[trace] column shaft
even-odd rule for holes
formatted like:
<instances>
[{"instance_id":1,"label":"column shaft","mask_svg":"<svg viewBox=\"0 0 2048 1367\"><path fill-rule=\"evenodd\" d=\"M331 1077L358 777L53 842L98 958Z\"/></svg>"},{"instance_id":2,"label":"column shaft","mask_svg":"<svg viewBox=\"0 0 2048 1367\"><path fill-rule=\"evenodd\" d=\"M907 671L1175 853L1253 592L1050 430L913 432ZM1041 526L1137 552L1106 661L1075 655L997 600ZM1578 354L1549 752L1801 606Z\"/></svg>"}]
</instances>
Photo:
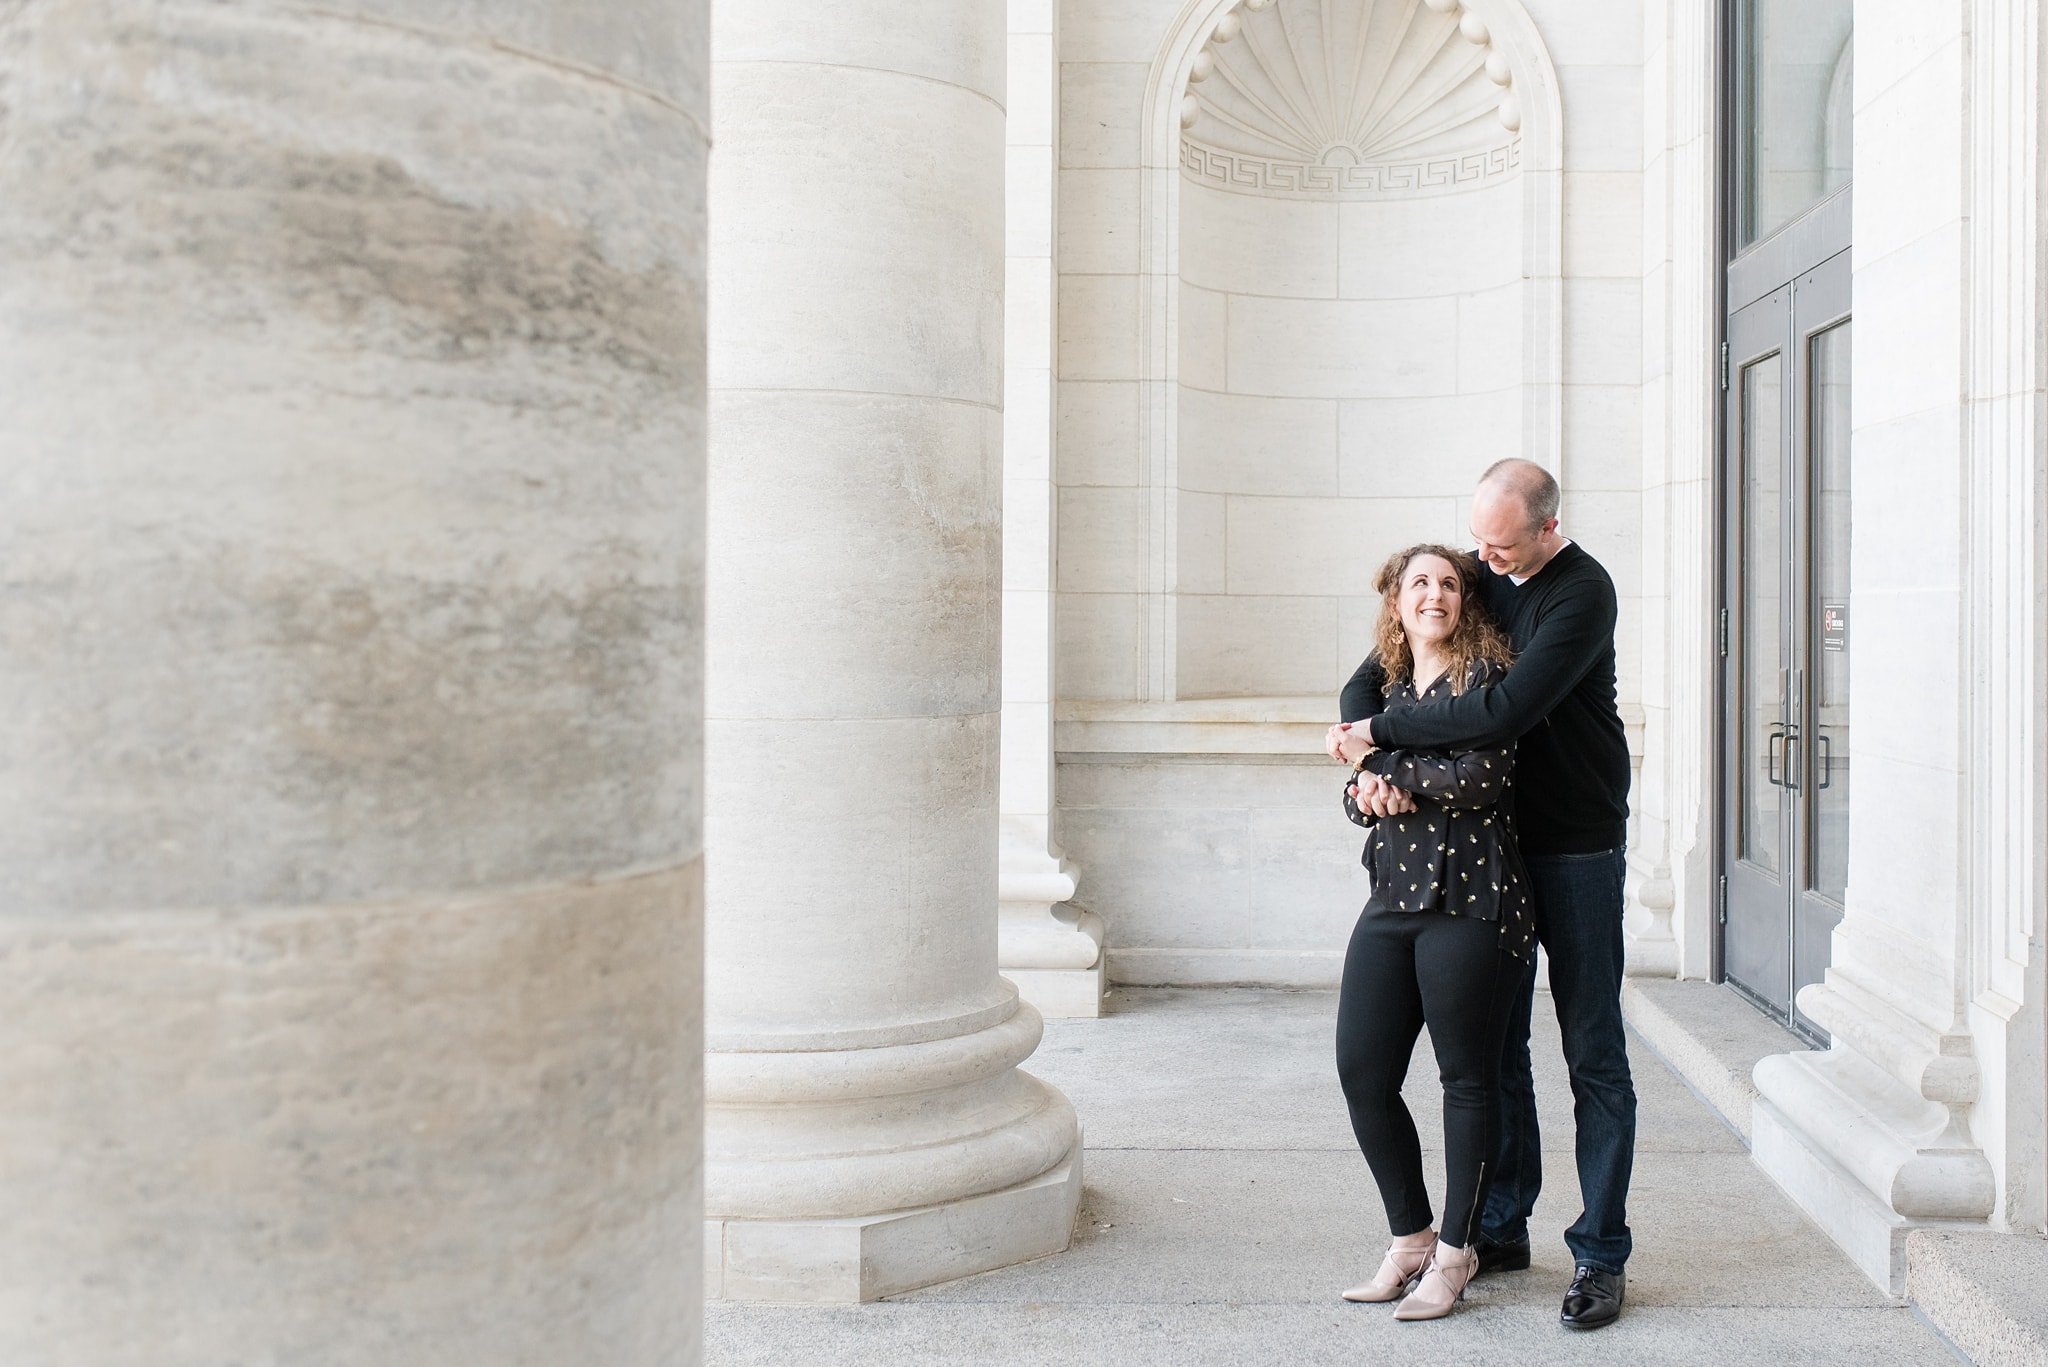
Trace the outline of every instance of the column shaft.
<instances>
[{"instance_id":1,"label":"column shaft","mask_svg":"<svg viewBox=\"0 0 2048 1367\"><path fill-rule=\"evenodd\" d=\"M1079 1187L1072 1108L1015 1066L1036 1046L1039 1018L996 973L1005 21L999 0L832 3L774 0L718 12L713 197L710 681L707 741L709 903L707 1205L713 1295L855 1300L1064 1248Z\"/></svg>"},{"instance_id":2,"label":"column shaft","mask_svg":"<svg viewBox=\"0 0 2048 1367\"><path fill-rule=\"evenodd\" d=\"M695 1362L699 1198L702 375L705 5L628 0L597 13L567 0L383 0L254 8L174 0L53 0L0 13L0 759L0 1362L23 1364Z\"/></svg>"}]
</instances>

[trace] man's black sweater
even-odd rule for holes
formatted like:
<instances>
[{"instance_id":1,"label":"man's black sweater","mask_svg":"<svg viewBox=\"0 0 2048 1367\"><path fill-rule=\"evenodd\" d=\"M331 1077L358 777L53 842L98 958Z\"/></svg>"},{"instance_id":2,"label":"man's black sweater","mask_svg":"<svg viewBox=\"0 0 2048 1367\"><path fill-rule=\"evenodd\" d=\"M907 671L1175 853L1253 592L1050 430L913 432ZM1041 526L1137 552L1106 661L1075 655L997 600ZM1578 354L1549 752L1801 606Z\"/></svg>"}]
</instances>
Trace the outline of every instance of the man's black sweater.
<instances>
[{"instance_id":1,"label":"man's black sweater","mask_svg":"<svg viewBox=\"0 0 2048 1367\"><path fill-rule=\"evenodd\" d=\"M1624 729L1617 710L1614 635L1618 606L1612 581L1602 566L1575 544L1569 544L1519 587L1504 575L1482 575L1482 601L1511 640L1517 659L1503 681L1430 706L1381 716L1385 679L1376 653L1368 656L1342 691L1340 707L1345 722L1373 715L1373 740L1382 749L1457 749L1496 746L1516 739L1515 809L1521 847L1527 855L1591 853L1619 848L1624 843L1630 768Z\"/></svg>"}]
</instances>

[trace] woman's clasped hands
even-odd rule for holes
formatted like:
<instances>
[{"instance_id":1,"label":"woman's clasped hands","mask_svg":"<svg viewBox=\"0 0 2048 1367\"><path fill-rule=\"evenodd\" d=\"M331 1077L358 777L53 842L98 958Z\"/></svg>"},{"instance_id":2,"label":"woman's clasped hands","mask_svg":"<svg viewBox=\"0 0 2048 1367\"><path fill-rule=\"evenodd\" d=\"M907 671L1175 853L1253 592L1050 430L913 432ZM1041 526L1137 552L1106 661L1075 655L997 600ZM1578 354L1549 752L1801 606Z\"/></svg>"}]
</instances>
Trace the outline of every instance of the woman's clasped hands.
<instances>
[{"instance_id":1,"label":"woman's clasped hands","mask_svg":"<svg viewBox=\"0 0 2048 1367\"><path fill-rule=\"evenodd\" d=\"M1376 774L1361 770L1355 776L1349 790L1360 811L1381 818L1417 810L1413 797L1407 792L1387 782ZM1326 735L1326 749L1333 759L1349 764L1355 763L1374 749L1366 734L1354 733L1353 723L1339 723L1331 726Z\"/></svg>"}]
</instances>

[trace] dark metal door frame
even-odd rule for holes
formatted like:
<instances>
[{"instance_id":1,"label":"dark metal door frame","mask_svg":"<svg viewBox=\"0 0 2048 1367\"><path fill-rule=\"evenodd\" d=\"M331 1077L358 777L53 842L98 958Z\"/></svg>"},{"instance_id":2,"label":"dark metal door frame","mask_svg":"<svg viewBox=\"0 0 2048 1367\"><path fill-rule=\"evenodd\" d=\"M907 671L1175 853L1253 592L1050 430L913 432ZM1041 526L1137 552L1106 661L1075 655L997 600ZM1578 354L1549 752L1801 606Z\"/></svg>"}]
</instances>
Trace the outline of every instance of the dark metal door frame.
<instances>
[{"instance_id":1,"label":"dark metal door frame","mask_svg":"<svg viewBox=\"0 0 2048 1367\"><path fill-rule=\"evenodd\" d=\"M1789 634L1780 609L1790 583L1793 534L1786 508L1796 460L1791 429L1796 403L1790 375L1792 288L1789 283L1731 313L1727 319L1728 385L1723 397L1724 548L1721 560L1721 713L1718 792L1723 838L1718 852L1720 913L1717 927L1724 978L1775 1016L1790 1014L1790 906L1782 882L1792 863L1789 793L1793 686ZM1743 820L1752 795L1760 818L1767 803L1772 814L1753 829ZM1768 576L1767 602L1747 585L1752 573ZM1775 868L1742 857L1749 845L1758 846ZM1774 394L1769 410L1751 415L1752 401ZM1777 664L1758 673L1752 655ZM1768 544L1752 545L1752 532L1768 536ZM1776 722L1764 720L1775 704Z\"/></svg>"},{"instance_id":2,"label":"dark metal door frame","mask_svg":"<svg viewBox=\"0 0 2048 1367\"><path fill-rule=\"evenodd\" d=\"M1717 273L1721 404L1714 406L1713 537L1716 555L1714 684L1716 780L1712 822L1717 900L1710 955L1710 980L1729 983L1727 957L1728 877L1734 834L1730 814L1738 719L1734 717L1738 595L1731 588L1740 547L1730 513L1738 487L1731 446L1738 436L1733 407L1739 402L1739 359L1731 353L1731 323L1742 310L1781 291L1806 297L1804 309L1788 298L1785 305L1782 459L1797 490L1798 515L1811 517L1812 427L1809 412L1809 340L1848 316L1852 187L1845 186L1796 219L1735 255L1741 237L1740 200L1745 146L1740 127L1742 101L1748 98L1741 69L1743 5L1737 0L1718 3L1714 125L1720 154L1715 207L1715 259L1727 267ZM1793 943L1798 925L1834 908L1803 890L1810 823L1803 812L1793 813L1801 828L1785 848L1797 897L1788 896L1787 988L1802 955ZM1785 590L1807 616L1812 604L1809 557L1796 555ZM1812 680L1802 658L1796 699L1787 695L1788 712L1796 704L1801 720L1812 711ZM1796 546L1810 544L1813 529L1786 522L1783 535ZM1789 1006L1781 1018L1813 1037L1821 1032ZM1793 762L1810 762L1817 740L1805 729ZM1810 649L1814 636L1810 623L1800 622L1793 644ZM1826 933L1818 946L1825 963Z\"/></svg>"},{"instance_id":3,"label":"dark metal door frame","mask_svg":"<svg viewBox=\"0 0 2048 1367\"><path fill-rule=\"evenodd\" d=\"M1728 387L1723 402L1721 464L1720 683L1717 964L1720 976L1775 1016L1817 1040L1823 1032L1796 1009L1796 992L1824 969L1840 907L1814 889L1815 786L1831 784L1835 768L1830 740L1815 725L1821 628L1815 603L1814 550L1819 535L1813 359L1816 338L1848 320L1851 258L1844 250L1731 313L1726 319ZM1763 434L1775 447L1775 487L1763 512L1774 524L1775 543L1767 549L1770 603L1745 589L1745 574L1760 568L1746 539L1750 472L1744 462L1759 446L1745 426L1745 399L1756 376L1777 385L1776 431ZM1760 778L1776 791L1769 844L1775 853L1775 871L1743 858L1746 786ZM1762 730L1752 726L1757 703L1743 692L1751 652L1767 643L1776 660L1775 720Z\"/></svg>"}]
</instances>

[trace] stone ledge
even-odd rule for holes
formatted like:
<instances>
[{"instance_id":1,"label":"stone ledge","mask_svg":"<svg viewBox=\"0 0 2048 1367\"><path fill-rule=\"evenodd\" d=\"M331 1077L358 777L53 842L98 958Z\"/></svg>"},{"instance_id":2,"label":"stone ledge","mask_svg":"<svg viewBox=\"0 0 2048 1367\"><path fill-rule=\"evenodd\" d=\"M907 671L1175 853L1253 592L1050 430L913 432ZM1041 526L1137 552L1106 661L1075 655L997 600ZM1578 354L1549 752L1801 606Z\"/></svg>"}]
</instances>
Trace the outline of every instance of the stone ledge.
<instances>
[{"instance_id":1,"label":"stone ledge","mask_svg":"<svg viewBox=\"0 0 2048 1367\"><path fill-rule=\"evenodd\" d=\"M1056 707L1055 750L1061 754L1181 754L1302 756L1329 765L1323 742L1328 728L1337 718L1337 700L1334 695L1245 697L1148 702L1100 700L1062 700Z\"/></svg>"},{"instance_id":2,"label":"stone ledge","mask_svg":"<svg viewBox=\"0 0 2048 1367\"><path fill-rule=\"evenodd\" d=\"M1344 954L1342 950L1114 947L1105 950L1111 983L1153 987L1251 987L1293 989L1334 989L1341 981Z\"/></svg>"},{"instance_id":3,"label":"stone ledge","mask_svg":"<svg viewBox=\"0 0 2048 1367\"><path fill-rule=\"evenodd\" d=\"M1979 1367L2048 1367L2048 1239L2029 1234L1921 1229L1907 1236L1907 1295L1948 1338Z\"/></svg>"},{"instance_id":4,"label":"stone ledge","mask_svg":"<svg viewBox=\"0 0 2048 1367\"><path fill-rule=\"evenodd\" d=\"M1631 977L1624 982L1622 996L1624 1015L1630 1026L1748 1143L1752 1143L1752 1110L1757 1094L1752 1075L1756 1063L1766 1056L1808 1049L1805 1042L1735 996L1729 988L1699 981Z\"/></svg>"},{"instance_id":5,"label":"stone ledge","mask_svg":"<svg viewBox=\"0 0 2048 1367\"><path fill-rule=\"evenodd\" d=\"M1334 690L1331 694L1221 697L1154 701L1063 699L1055 706L1054 749L1060 755L1224 755L1301 757L1317 762L1328 762L1323 745L1328 726L1337 719L1338 698ZM1644 714L1640 704L1624 704L1619 708L1632 759L1639 763L1643 755Z\"/></svg>"}]
</instances>

